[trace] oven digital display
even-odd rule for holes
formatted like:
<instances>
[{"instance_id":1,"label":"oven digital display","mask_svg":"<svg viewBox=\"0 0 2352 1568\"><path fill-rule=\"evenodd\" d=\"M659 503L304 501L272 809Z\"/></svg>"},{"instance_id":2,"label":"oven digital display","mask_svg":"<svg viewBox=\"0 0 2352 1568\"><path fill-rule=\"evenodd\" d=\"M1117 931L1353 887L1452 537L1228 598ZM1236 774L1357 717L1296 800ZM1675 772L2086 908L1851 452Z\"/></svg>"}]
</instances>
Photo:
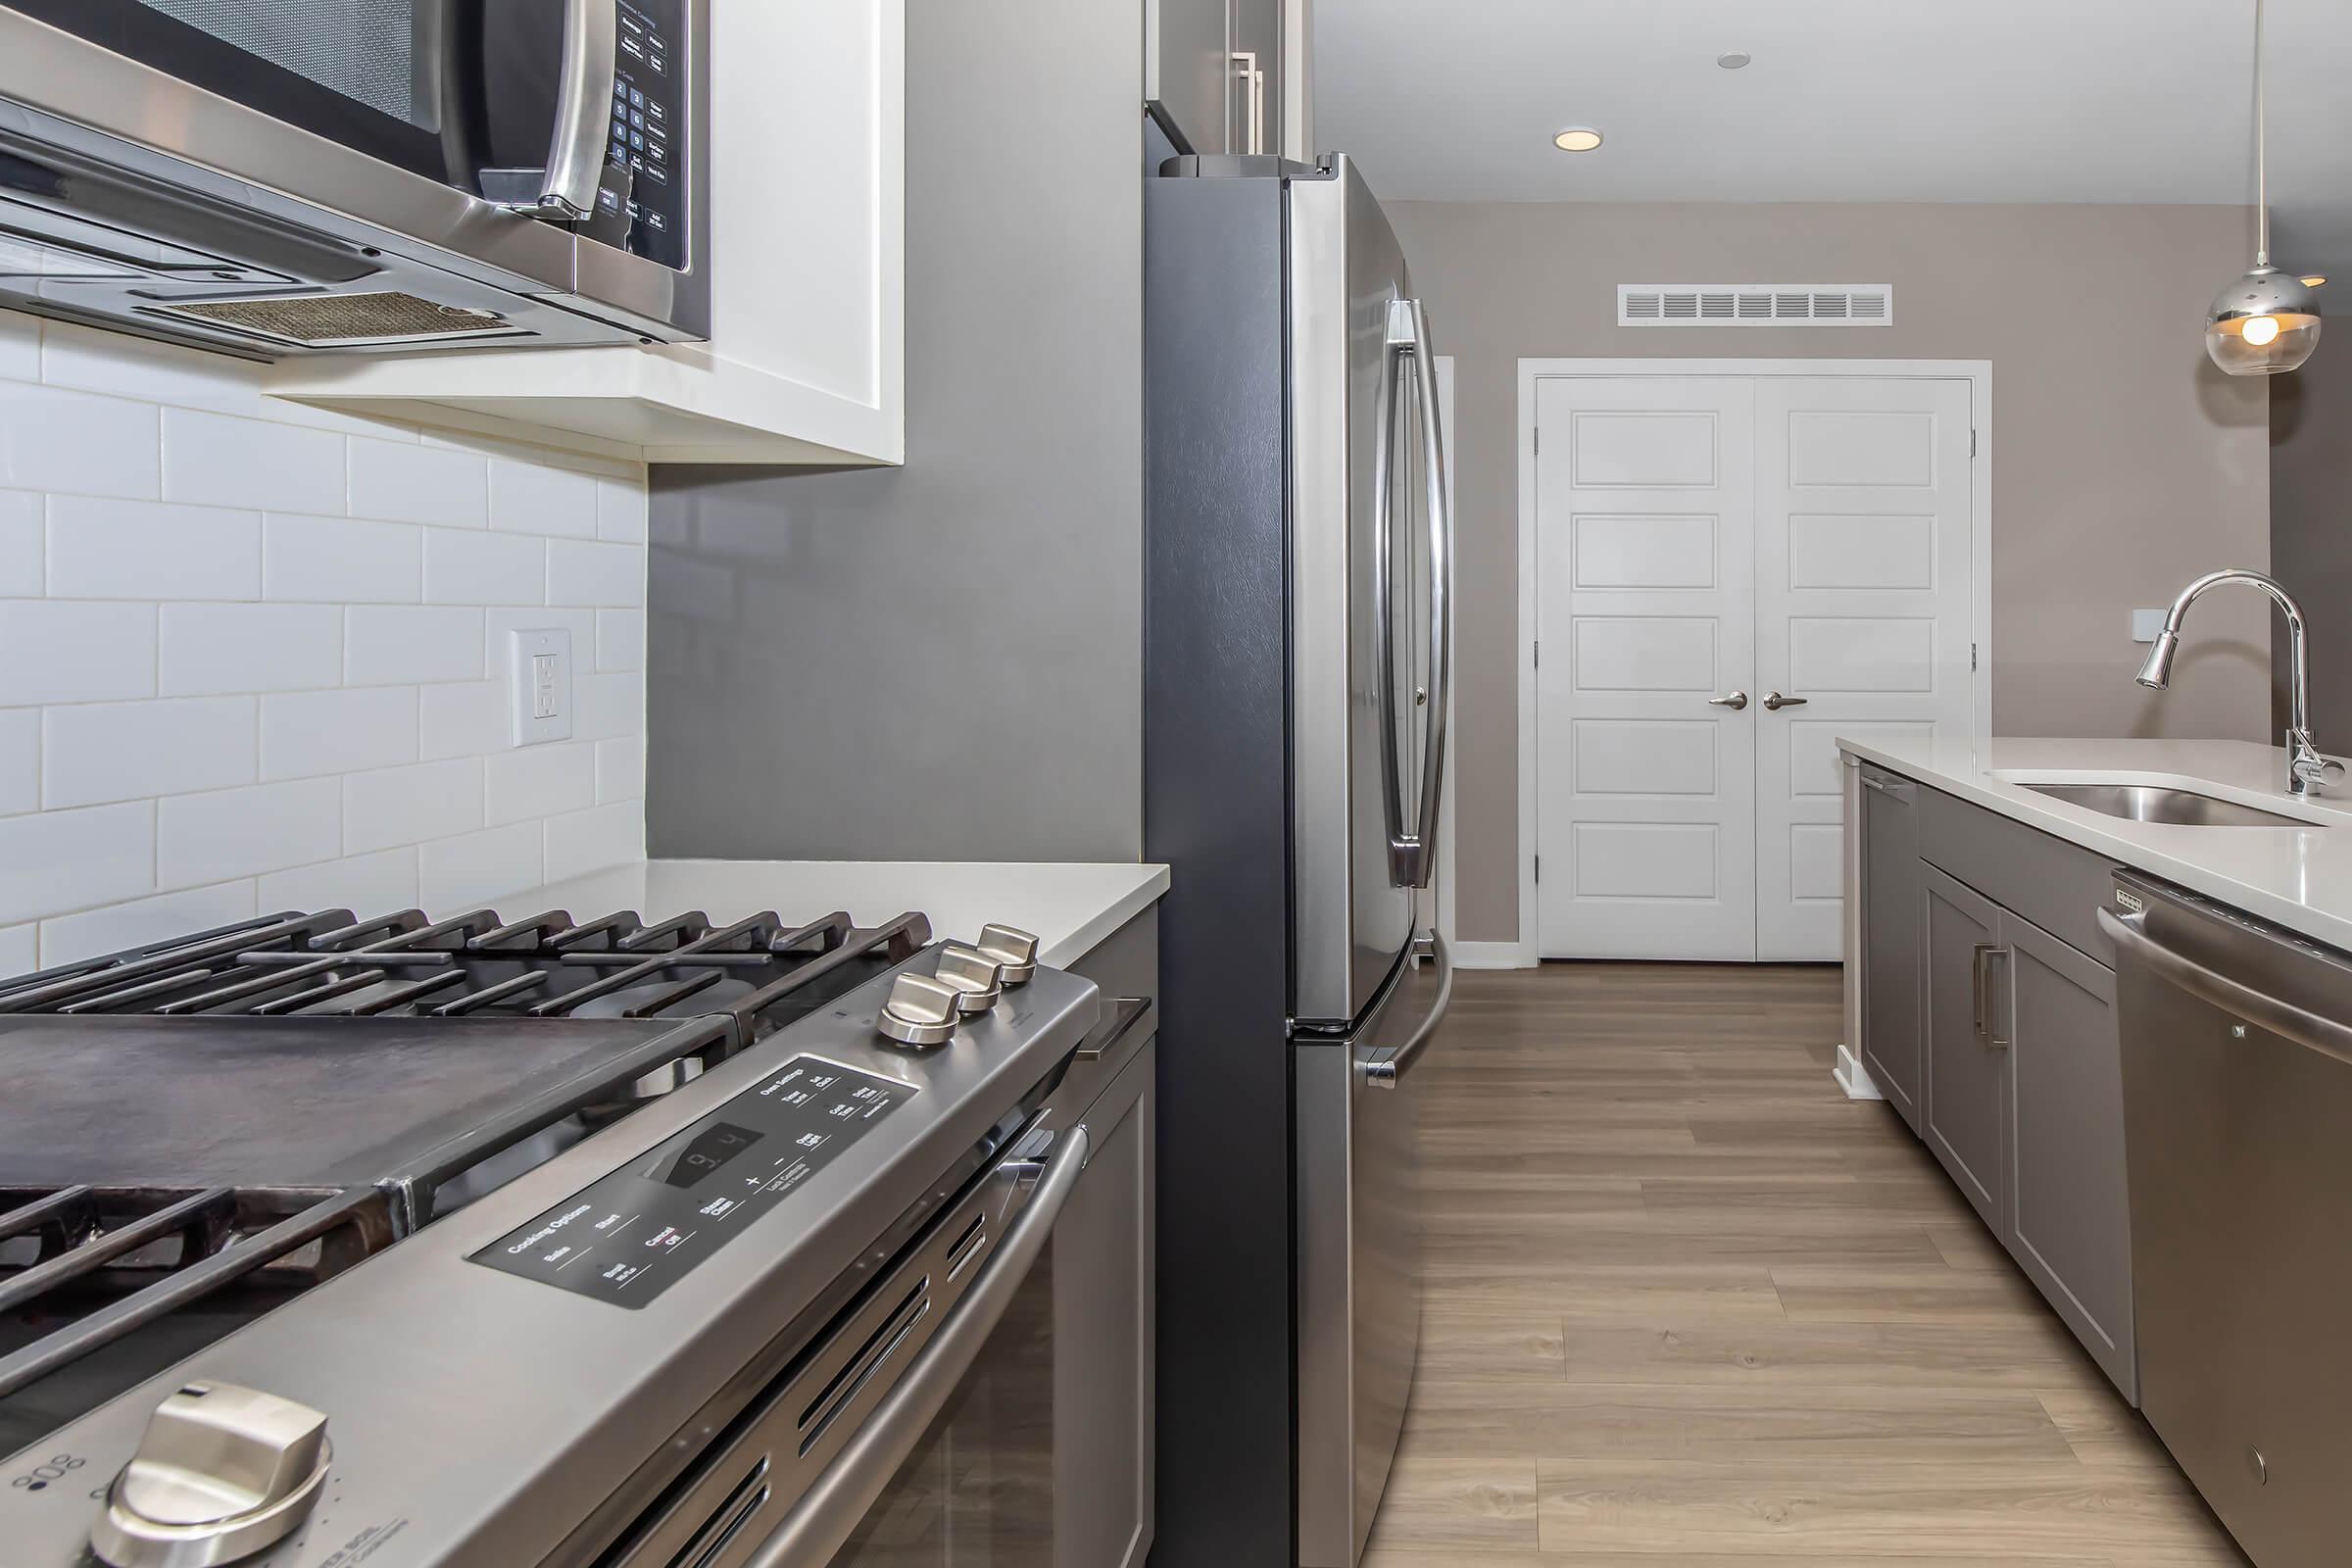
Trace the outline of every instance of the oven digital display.
<instances>
[{"instance_id":1,"label":"oven digital display","mask_svg":"<svg viewBox=\"0 0 2352 1568\"><path fill-rule=\"evenodd\" d=\"M689 1189L700 1184L757 1144L760 1135L748 1129L722 1122L709 1125L681 1149L658 1158L648 1172L652 1179L675 1188Z\"/></svg>"},{"instance_id":2,"label":"oven digital display","mask_svg":"<svg viewBox=\"0 0 2352 1568\"><path fill-rule=\"evenodd\" d=\"M630 1308L641 1307L792 1195L918 1091L915 1086L802 1055L777 1068L710 1113L468 1257L474 1263Z\"/></svg>"}]
</instances>

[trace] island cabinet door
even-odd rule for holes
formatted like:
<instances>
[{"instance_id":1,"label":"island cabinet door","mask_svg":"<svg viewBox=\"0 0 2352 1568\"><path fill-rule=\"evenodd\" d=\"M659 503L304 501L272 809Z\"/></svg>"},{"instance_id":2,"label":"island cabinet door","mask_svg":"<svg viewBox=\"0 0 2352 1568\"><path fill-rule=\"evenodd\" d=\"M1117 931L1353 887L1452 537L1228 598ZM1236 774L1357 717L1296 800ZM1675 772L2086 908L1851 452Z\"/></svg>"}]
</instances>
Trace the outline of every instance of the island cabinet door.
<instances>
[{"instance_id":1,"label":"island cabinet door","mask_svg":"<svg viewBox=\"0 0 2352 1568\"><path fill-rule=\"evenodd\" d=\"M1917 784L1867 766L1862 769L1862 914L1859 924L1862 946L1862 1055L1873 1081L1915 1132L1922 1130L1922 985L1923 865L1918 857Z\"/></svg>"},{"instance_id":2,"label":"island cabinet door","mask_svg":"<svg viewBox=\"0 0 2352 1568\"><path fill-rule=\"evenodd\" d=\"M2005 910L2001 918L2000 991L1990 1005L2010 1013L2012 1253L2123 1394L2136 1404L2129 1202L2125 1154L2120 1043L2114 973L2029 921Z\"/></svg>"},{"instance_id":3,"label":"island cabinet door","mask_svg":"<svg viewBox=\"0 0 2352 1568\"><path fill-rule=\"evenodd\" d=\"M2009 1094L2006 1021L1996 1021L1988 1000L2000 954L2002 910L1992 902L1932 866L1924 867L1926 923L1925 1002L1927 1048L1924 1139L1987 1225L2006 1243L2010 1237L2005 1142Z\"/></svg>"}]
</instances>

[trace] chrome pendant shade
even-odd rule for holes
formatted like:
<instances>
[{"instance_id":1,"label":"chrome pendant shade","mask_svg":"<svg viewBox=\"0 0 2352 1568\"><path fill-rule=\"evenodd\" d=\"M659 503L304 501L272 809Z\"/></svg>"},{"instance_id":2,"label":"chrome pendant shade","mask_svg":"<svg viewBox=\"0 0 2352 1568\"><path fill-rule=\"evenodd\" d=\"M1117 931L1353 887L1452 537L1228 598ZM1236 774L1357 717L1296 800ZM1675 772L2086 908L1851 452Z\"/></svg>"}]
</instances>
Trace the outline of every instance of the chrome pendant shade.
<instances>
[{"instance_id":1,"label":"chrome pendant shade","mask_svg":"<svg viewBox=\"0 0 2352 1568\"><path fill-rule=\"evenodd\" d=\"M2267 197L2267 79L2264 41L2265 0L2255 0L2255 96L2258 249L2254 270L2226 286L2216 297L2208 317L2205 339L2208 356L2224 372L2237 376L2269 375L2291 371L2305 364L2319 345L2323 325L2314 283L2279 270L2269 260L2270 215Z\"/></svg>"}]
</instances>

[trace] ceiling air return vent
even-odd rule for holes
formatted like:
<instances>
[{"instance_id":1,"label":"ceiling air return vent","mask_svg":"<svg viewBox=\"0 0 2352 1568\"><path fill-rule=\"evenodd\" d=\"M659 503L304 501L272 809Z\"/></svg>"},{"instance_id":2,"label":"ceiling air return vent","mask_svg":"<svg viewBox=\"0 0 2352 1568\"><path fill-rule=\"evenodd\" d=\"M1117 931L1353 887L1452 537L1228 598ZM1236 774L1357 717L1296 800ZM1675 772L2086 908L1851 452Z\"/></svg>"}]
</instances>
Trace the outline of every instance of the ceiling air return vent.
<instances>
[{"instance_id":1,"label":"ceiling air return vent","mask_svg":"<svg viewBox=\"0 0 2352 1568\"><path fill-rule=\"evenodd\" d=\"M1618 326L1884 326L1893 324L1893 301L1891 284L1806 285L1802 284L1686 285L1622 284L1618 285Z\"/></svg>"}]
</instances>

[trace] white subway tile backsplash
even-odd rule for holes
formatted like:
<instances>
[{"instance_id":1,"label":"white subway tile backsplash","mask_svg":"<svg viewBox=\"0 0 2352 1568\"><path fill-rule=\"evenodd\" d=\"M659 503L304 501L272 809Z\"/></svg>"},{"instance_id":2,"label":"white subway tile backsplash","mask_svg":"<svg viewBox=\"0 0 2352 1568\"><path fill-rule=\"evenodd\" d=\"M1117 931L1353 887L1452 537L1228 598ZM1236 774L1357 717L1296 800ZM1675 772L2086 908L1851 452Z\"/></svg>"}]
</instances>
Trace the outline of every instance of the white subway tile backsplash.
<instances>
[{"instance_id":1,"label":"white subway tile backsplash","mask_svg":"<svg viewBox=\"0 0 2352 1568\"><path fill-rule=\"evenodd\" d=\"M341 682L343 608L330 605L287 604L164 604L160 610L159 686L164 696L276 692L333 687Z\"/></svg>"},{"instance_id":2,"label":"white subway tile backsplash","mask_svg":"<svg viewBox=\"0 0 2352 1568\"><path fill-rule=\"evenodd\" d=\"M265 519L264 597L271 600L333 603L416 603L421 597L422 529L416 525L349 520L312 515L272 514Z\"/></svg>"},{"instance_id":3,"label":"white subway tile backsplash","mask_svg":"<svg viewBox=\"0 0 2352 1568\"><path fill-rule=\"evenodd\" d=\"M44 591L42 497L34 492L0 491L0 598L40 596Z\"/></svg>"},{"instance_id":4,"label":"white subway tile backsplash","mask_svg":"<svg viewBox=\"0 0 2352 1568\"><path fill-rule=\"evenodd\" d=\"M0 923L23 921L88 908L142 896L154 889L154 806L139 802L73 810L42 812L0 820Z\"/></svg>"},{"instance_id":5,"label":"white subway tile backsplash","mask_svg":"<svg viewBox=\"0 0 2352 1568\"><path fill-rule=\"evenodd\" d=\"M562 606L637 607L644 602L646 556L641 546L550 540L549 547L548 604Z\"/></svg>"},{"instance_id":6,"label":"white subway tile backsplash","mask_svg":"<svg viewBox=\"0 0 2352 1568\"><path fill-rule=\"evenodd\" d=\"M162 410L163 495L166 500L274 512L334 514L345 509L346 437L280 423L168 407Z\"/></svg>"},{"instance_id":7,"label":"white subway tile backsplash","mask_svg":"<svg viewBox=\"0 0 2352 1568\"><path fill-rule=\"evenodd\" d=\"M584 740L597 740L642 734L644 725L644 685L641 673L579 675L574 676L574 738Z\"/></svg>"},{"instance_id":8,"label":"white subway tile backsplash","mask_svg":"<svg viewBox=\"0 0 2352 1568\"><path fill-rule=\"evenodd\" d=\"M503 680L422 686L419 692L419 757L424 760L484 755L510 744L509 689ZM503 649L495 644L492 651L493 662L504 661Z\"/></svg>"},{"instance_id":9,"label":"white subway tile backsplash","mask_svg":"<svg viewBox=\"0 0 2352 1568\"><path fill-rule=\"evenodd\" d=\"M261 777L272 780L346 773L416 761L419 732L417 688L404 686L269 695L261 699Z\"/></svg>"},{"instance_id":10,"label":"white subway tile backsplash","mask_svg":"<svg viewBox=\"0 0 2352 1568\"><path fill-rule=\"evenodd\" d=\"M0 817L39 809L41 711L33 709L0 710Z\"/></svg>"},{"instance_id":11,"label":"white subway tile backsplash","mask_svg":"<svg viewBox=\"0 0 2352 1568\"><path fill-rule=\"evenodd\" d=\"M485 678L483 612L475 608L355 606L345 611L345 683L354 686L461 681Z\"/></svg>"},{"instance_id":12,"label":"white subway tile backsplash","mask_svg":"<svg viewBox=\"0 0 2352 1568\"><path fill-rule=\"evenodd\" d=\"M484 825L484 764L480 759L460 759L349 775L344 778L344 852L349 856L402 844L415 844L475 830Z\"/></svg>"},{"instance_id":13,"label":"white subway tile backsplash","mask_svg":"<svg viewBox=\"0 0 2352 1568\"><path fill-rule=\"evenodd\" d=\"M545 819L546 877L552 881L644 858L645 813L642 801L628 801Z\"/></svg>"},{"instance_id":14,"label":"white subway tile backsplash","mask_svg":"<svg viewBox=\"0 0 2352 1568\"><path fill-rule=\"evenodd\" d=\"M219 881L320 861L341 855L341 781L321 778L179 797L157 803L156 864L159 885L169 888Z\"/></svg>"},{"instance_id":15,"label":"white subway tile backsplash","mask_svg":"<svg viewBox=\"0 0 2352 1568\"><path fill-rule=\"evenodd\" d=\"M74 599L251 600L261 597L261 515L250 512L95 497L54 496L47 503L46 582L51 596Z\"/></svg>"},{"instance_id":16,"label":"white subway tile backsplash","mask_svg":"<svg viewBox=\"0 0 2352 1568\"><path fill-rule=\"evenodd\" d=\"M637 735L596 742L596 798L599 805L643 798L646 792L646 747L643 735Z\"/></svg>"},{"instance_id":17,"label":"white subway tile backsplash","mask_svg":"<svg viewBox=\"0 0 2352 1568\"><path fill-rule=\"evenodd\" d=\"M486 823L493 826L585 808L596 802L596 762L594 746L587 744L535 746L497 753L488 758Z\"/></svg>"},{"instance_id":18,"label":"white subway tile backsplash","mask_svg":"<svg viewBox=\"0 0 2352 1568\"><path fill-rule=\"evenodd\" d=\"M279 908L473 906L540 882L552 863L567 873L643 854L644 470L510 440L421 433L415 425L270 399L259 367L0 312L0 975ZM575 740L562 746L511 749L506 673L511 629L562 627L574 648Z\"/></svg>"},{"instance_id":19,"label":"white subway tile backsplash","mask_svg":"<svg viewBox=\"0 0 2352 1568\"><path fill-rule=\"evenodd\" d=\"M418 845L420 906L427 912L441 919L537 884L545 878L544 823L529 821Z\"/></svg>"},{"instance_id":20,"label":"white subway tile backsplash","mask_svg":"<svg viewBox=\"0 0 2352 1568\"><path fill-rule=\"evenodd\" d=\"M361 919L413 907L417 902L417 849L414 846L403 847L265 874L257 879L257 912L348 908Z\"/></svg>"},{"instance_id":21,"label":"white subway tile backsplash","mask_svg":"<svg viewBox=\"0 0 2352 1568\"><path fill-rule=\"evenodd\" d=\"M37 953L37 926L28 923L0 929L0 978L13 977L30 973L39 967Z\"/></svg>"},{"instance_id":22,"label":"white subway tile backsplash","mask_svg":"<svg viewBox=\"0 0 2352 1568\"><path fill-rule=\"evenodd\" d=\"M526 604L544 599L547 585L547 553L544 539L499 533L433 528L424 530L424 598L427 603L486 606Z\"/></svg>"},{"instance_id":23,"label":"white subway tile backsplash","mask_svg":"<svg viewBox=\"0 0 2352 1568\"><path fill-rule=\"evenodd\" d=\"M256 698L235 696L55 707L46 710L42 745L42 805L51 809L220 789L256 780Z\"/></svg>"},{"instance_id":24,"label":"white subway tile backsplash","mask_svg":"<svg viewBox=\"0 0 2352 1568\"><path fill-rule=\"evenodd\" d=\"M253 883L238 881L210 887L199 888L41 922L39 937L42 966L51 967L245 920L255 913Z\"/></svg>"},{"instance_id":25,"label":"white subway tile backsplash","mask_svg":"<svg viewBox=\"0 0 2352 1568\"><path fill-rule=\"evenodd\" d=\"M349 510L354 516L450 526L482 527L487 523L486 461L477 455L433 446L376 442L356 438L350 441Z\"/></svg>"},{"instance_id":26,"label":"white subway tile backsplash","mask_svg":"<svg viewBox=\"0 0 2352 1568\"><path fill-rule=\"evenodd\" d=\"M261 412L261 368L252 363L52 321L44 326L40 378L50 385L249 416Z\"/></svg>"},{"instance_id":27,"label":"white subway tile backsplash","mask_svg":"<svg viewBox=\"0 0 2352 1568\"><path fill-rule=\"evenodd\" d=\"M597 614L597 669L607 672L628 672L642 670L644 662L646 625L644 612L632 610L602 610Z\"/></svg>"},{"instance_id":28,"label":"white subway tile backsplash","mask_svg":"<svg viewBox=\"0 0 2352 1568\"><path fill-rule=\"evenodd\" d=\"M0 707L107 701L149 697L155 693L156 609L153 605L37 600L0 601Z\"/></svg>"},{"instance_id":29,"label":"white subway tile backsplash","mask_svg":"<svg viewBox=\"0 0 2352 1568\"><path fill-rule=\"evenodd\" d=\"M154 405L20 383L0 382L0 487L152 499L159 494L159 412Z\"/></svg>"},{"instance_id":30,"label":"white subway tile backsplash","mask_svg":"<svg viewBox=\"0 0 2352 1568\"><path fill-rule=\"evenodd\" d=\"M599 483L598 536L610 541L643 543L648 537L648 498L645 484L635 480L601 479Z\"/></svg>"},{"instance_id":31,"label":"white subway tile backsplash","mask_svg":"<svg viewBox=\"0 0 2352 1568\"><path fill-rule=\"evenodd\" d=\"M594 475L505 458L492 458L489 464L490 523L496 529L524 533L596 538L599 529L600 482Z\"/></svg>"}]
</instances>

